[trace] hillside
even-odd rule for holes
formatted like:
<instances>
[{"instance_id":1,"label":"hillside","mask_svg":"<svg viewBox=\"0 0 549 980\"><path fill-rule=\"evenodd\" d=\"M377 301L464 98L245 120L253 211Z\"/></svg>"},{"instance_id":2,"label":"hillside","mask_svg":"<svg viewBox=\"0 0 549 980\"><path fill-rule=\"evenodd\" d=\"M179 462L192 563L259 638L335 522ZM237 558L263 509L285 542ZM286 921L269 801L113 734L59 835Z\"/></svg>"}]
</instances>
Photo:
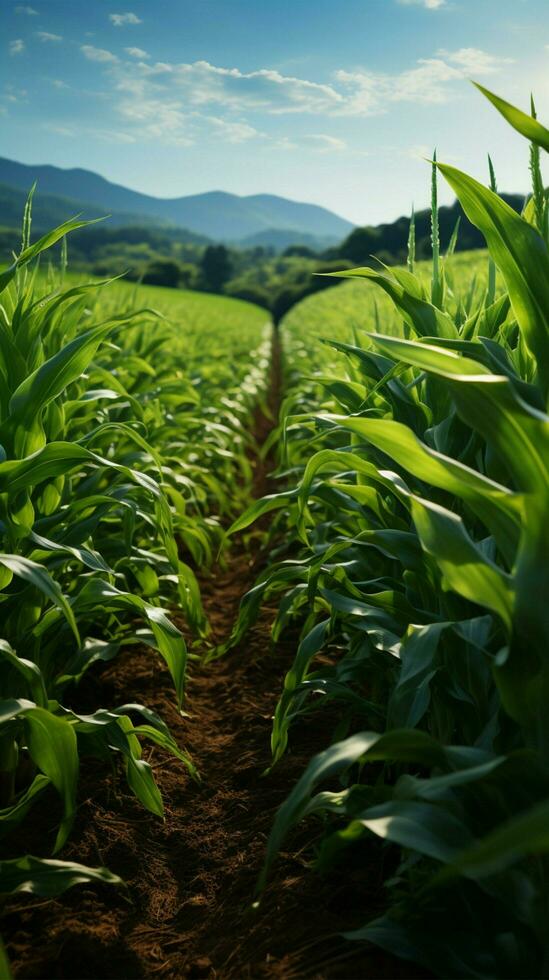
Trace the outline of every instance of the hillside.
<instances>
[{"instance_id":1,"label":"hillside","mask_svg":"<svg viewBox=\"0 0 549 980\"><path fill-rule=\"evenodd\" d=\"M35 229L41 231L49 230L77 214L89 219L108 217L108 229L128 229L123 238L128 239L132 238L134 229L141 229L140 238L156 230L188 242L205 245L209 240L204 236L183 228L175 228L161 219L148 219L139 214L121 211L110 211L105 207L88 203L65 196L43 193L37 189L33 199L33 224ZM21 221L28 191L0 183L0 223L2 227L19 228Z\"/></svg>"},{"instance_id":2,"label":"hillside","mask_svg":"<svg viewBox=\"0 0 549 980\"><path fill-rule=\"evenodd\" d=\"M319 206L297 202L273 195L261 194L244 197L220 191L169 199L153 197L110 182L97 174L83 169L65 169L43 165L29 166L0 157L0 183L26 192L36 179L42 194L59 196L86 203L88 211L91 206L112 212L125 212L187 228L197 233L219 241L236 242L246 237L271 230L299 233L335 243L349 233L353 226L346 220Z\"/></svg>"}]
</instances>

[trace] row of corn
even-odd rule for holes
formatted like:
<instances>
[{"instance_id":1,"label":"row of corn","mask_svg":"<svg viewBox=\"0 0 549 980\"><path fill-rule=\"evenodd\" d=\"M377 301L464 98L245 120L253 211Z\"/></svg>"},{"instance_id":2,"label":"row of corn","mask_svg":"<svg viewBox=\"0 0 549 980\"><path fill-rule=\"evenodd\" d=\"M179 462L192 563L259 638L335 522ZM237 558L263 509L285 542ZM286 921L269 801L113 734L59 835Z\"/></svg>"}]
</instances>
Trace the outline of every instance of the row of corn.
<instances>
[{"instance_id":1,"label":"row of corn","mask_svg":"<svg viewBox=\"0 0 549 980\"><path fill-rule=\"evenodd\" d=\"M408 270L363 268L340 274L358 281L300 306L282 323L289 388L280 423L282 491L253 505L232 527L241 532L262 513L273 512L271 536L289 540L289 556L271 565L242 603L234 639L248 627L265 595L282 595L274 637L291 621L303 623L301 641L278 702L272 732L273 763L279 761L304 714L316 720L325 748L312 761L280 809L272 831L262 883L290 828L307 816L315 842L317 871L353 866L353 882L363 861L364 922L349 928L347 939L373 943L444 978L547 976L549 884L549 388L549 209L540 169L540 152L549 150L549 132L537 120L484 91L507 121L529 141L533 190L520 217L498 196L492 166L489 188L451 166L433 163L433 261L429 280L415 262L412 224ZM436 201L437 175L446 180L486 240L490 258L473 283L453 276L452 241L445 260L439 250ZM391 871L385 886L385 913L368 921L372 851ZM324 301L343 307L361 288L383 298L364 320L358 303L346 322L322 315Z\"/></svg>"},{"instance_id":2,"label":"row of corn","mask_svg":"<svg viewBox=\"0 0 549 980\"><path fill-rule=\"evenodd\" d=\"M178 706L183 703L188 652L185 639L165 610L183 609L190 637L206 638L208 631L194 569L209 564L219 547L224 516L237 512L250 492L249 421L256 402L263 394L268 366L268 344L261 312L244 304L227 305L216 320L173 323L153 310L138 308L117 283L78 284L66 273L66 245L57 271L40 269L40 255L82 223L72 220L31 245L31 202L29 198L20 254L0 275L0 829L4 859L0 861L0 894L21 890L52 897L78 881L119 881L108 869L87 867L59 859L75 819L80 757L91 756L122 767L129 787L146 809L161 817L164 805L150 765L141 756L144 739L171 753L196 778L192 758L175 742L162 718L144 704L106 704L86 716L74 709L76 687L88 672L143 645L170 673ZM15 853L9 839L32 810L50 828L39 855Z\"/></svg>"}]
</instances>

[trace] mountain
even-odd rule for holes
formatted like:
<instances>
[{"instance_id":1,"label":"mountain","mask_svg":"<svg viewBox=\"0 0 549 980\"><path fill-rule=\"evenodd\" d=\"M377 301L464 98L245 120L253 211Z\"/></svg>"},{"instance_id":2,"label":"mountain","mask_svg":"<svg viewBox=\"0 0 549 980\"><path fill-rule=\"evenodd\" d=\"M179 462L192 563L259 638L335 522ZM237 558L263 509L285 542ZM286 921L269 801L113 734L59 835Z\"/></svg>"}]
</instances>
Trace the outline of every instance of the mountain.
<instances>
[{"instance_id":1,"label":"mountain","mask_svg":"<svg viewBox=\"0 0 549 980\"><path fill-rule=\"evenodd\" d=\"M75 200L68 197L36 192L33 201L33 224L39 229L45 231L84 211L87 219L103 217L107 214L105 207L85 204L80 200ZM19 227L27 197L28 189L23 190L5 183L0 183L0 226ZM170 227L166 221L150 219L146 219L141 215L129 212L113 212L109 216L109 227L123 227L148 225L165 229ZM205 241L200 235L195 238Z\"/></svg>"},{"instance_id":2,"label":"mountain","mask_svg":"<svg viewBox=\"0 0 549 980\"><path fill-rule=\"evenodd\" d=\"M93 172L82 169L65 169L44 165L26 165L0 157L0 183L26 192L36 179L41 194L69 198L76 202L85 202L84 208L103 209L103 213L125 213L186 228L215 240L234 243L259 233L274 230L298 233L334 243L339 241L351 231L353 224L320 206L297 202L273 195L262 194L243 197L220 191L169 199L153 197L110 182ZM0 214L0 224L6 223Z\"/></svg>"}]
</instances>

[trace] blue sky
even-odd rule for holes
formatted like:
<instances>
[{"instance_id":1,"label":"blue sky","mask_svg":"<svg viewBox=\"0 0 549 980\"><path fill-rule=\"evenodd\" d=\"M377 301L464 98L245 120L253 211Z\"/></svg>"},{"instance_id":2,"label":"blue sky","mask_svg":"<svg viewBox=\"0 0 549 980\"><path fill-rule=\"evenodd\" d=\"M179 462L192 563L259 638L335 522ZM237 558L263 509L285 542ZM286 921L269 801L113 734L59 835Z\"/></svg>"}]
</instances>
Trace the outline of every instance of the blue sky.
<instances>
[{"instance_id":1,"label":"blue sky","mask_svg":"<svg viewBox=\"0 0 549 980\"><path fill-rule=\"evenodd\" d=\"M473 77L515 103L527 106L530 89L535 92L541 117L549 118L549 0L277 0L128 0L129 6L108 0L34 0L20 4L3 1L0 17L0 154L23 162L88 167L117 182L157 196L175 196L216 189L242 194L268 192L322 204L358 223L378 223L427 204L429 172L424 160L436 145L439 157L485 180L487 151L492 154L501 190L524 191L528 188L528 146L506 126L466 80ZM443 200L451 200L451 193L441 190Z\"/></svg>"}]
</instances>

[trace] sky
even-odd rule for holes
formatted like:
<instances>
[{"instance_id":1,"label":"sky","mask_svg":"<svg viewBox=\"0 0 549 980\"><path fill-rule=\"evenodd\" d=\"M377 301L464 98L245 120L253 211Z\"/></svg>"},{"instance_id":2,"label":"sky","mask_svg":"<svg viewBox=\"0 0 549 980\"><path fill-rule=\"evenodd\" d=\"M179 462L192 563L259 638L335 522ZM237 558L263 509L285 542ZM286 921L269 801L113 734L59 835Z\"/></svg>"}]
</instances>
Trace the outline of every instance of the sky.
<instances>
[{"instance_id":1,"label":"sky","mask_svg":"<svg viewBox=\"0 0 549 980\"><path fill-rule=\"evenodd\" d=\"M358 224L377 224L427 205L429 192L429 160L436 145L438 157L485 181L487 177L486 153L491 153L501 191L524 192L528 189L528 147L469 83L472 78L525 109L533 89L540 118L549 124L549 0L276 0L127 0L35 0L20 4L0 0L0 155L25 163L88 168L115 182L152 195L168 198L218 189L240 194L272 193L325 206ZM441 201L450 203L453 194L441 186Z\"/></svg>"}]
</instances>

